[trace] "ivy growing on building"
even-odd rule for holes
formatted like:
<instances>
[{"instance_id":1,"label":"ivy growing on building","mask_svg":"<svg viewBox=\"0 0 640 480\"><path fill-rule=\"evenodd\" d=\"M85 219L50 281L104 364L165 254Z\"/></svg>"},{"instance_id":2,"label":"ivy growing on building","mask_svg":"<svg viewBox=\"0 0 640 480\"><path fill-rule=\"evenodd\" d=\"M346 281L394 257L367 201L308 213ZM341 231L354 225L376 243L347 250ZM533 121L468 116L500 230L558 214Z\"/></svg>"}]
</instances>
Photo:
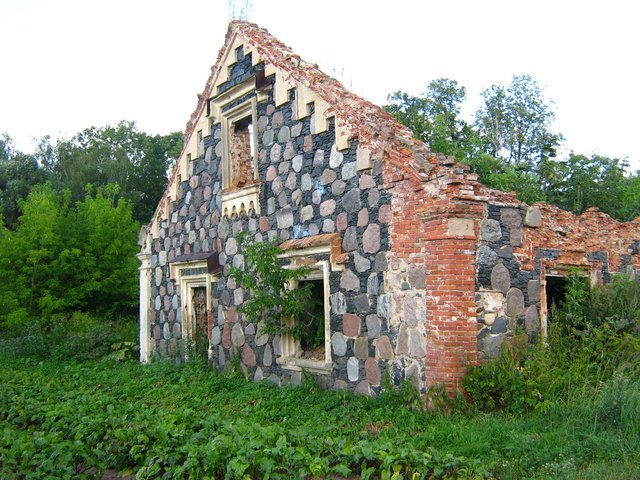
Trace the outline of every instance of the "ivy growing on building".
<instances>
[{"instance_id":1,"label":"ivy growing on building","mask_svg":"<svg viewBox=\"0 0 640 480\"><path fill-rule=\"evenodd\" d=\"M262 242L254 242L252 236L245 232L238 238L245 257L245 268L231 267L230 275L240 287L251 292L251 296L239 309L249 320L263 323L262 332L277 335L290 335L296 339L300 339L306 332L304 323L297 321L305 312L312 296L311 284L302 285L298 288L292 288L297 282L305 277L312 270L307 266L302 266L298 268L284 268L280 256L282 252L278 241Z\"/></svg>"}]
</instances>

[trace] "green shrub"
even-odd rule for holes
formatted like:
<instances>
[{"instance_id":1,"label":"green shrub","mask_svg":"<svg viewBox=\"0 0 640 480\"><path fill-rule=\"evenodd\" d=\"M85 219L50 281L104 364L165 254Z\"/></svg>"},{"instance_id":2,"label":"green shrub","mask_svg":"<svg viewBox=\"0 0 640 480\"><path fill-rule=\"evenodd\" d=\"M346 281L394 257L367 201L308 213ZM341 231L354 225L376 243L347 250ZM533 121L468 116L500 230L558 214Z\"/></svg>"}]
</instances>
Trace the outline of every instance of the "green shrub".
<instances>
[{"instance_id":1,"label":"green shrub","mask_svg":"<svg viewBox=\"0 0 640 480\"><path fill-rule=\"evenodd\" d=\"M481 411L507 410L513 412L524 412L535 406L540 399L535 383L528 375L529 369L535 369L532 365L536 356L531 347L523 346L526 341L526 336L520 334L506 341L500 357L475 367L471 367L463 380L463 386L474 407Z\"/></svg>"},{"instance_id":2,"label":"green shrub","mask_svg":"<svg viewBox=\"0 0 640 480\"><path fill-rule=\"evenodd\" d=\"M304 265L297 268L283 268L279 256L282 252L278 245L279 241L263 242L254 242L251 236L245 232L238 237L244 252L246 264L244 268L232 267L229 275L241 286L246 290L252 292L251 297L240 306L240 311L253 321L262 322L264 326L263 331L270 334L290 335L297 339L310 334L309 343L313 344L317 336L316 332L323 336L324 331L319 332L313 331L308 333L307 326L301 321L291 321L294 319L298 320L307 313L312 294L311 285L298 288L289 288L291 282L296 282L305 277L310 271L310 267Z\"/></svg>"},{"instance_id":3,"label":"green shrub","mask_svg":"<svg viewBox=\"0 0 640 480\"><path fill-rule=\"evenodd\" d=\"M636 428L628 415L623 416L615 407L625 405L625 411L634 411L636 399L632 386L637 386L640 373L640 337L637 332L640 321L640 283L617 277L609 285L593 290L588 289L582 277L570 277L566 299L550 319L548 345L526 345L526 338L523 333L505 341L500 357L470 369L462 384L475 407L483 411L504 410L512 412L525 412L533 409L548 412L555 406L578 405L582 414L614 426L616 421L604 420L619 418L621 428Z\"/></svg>"},{"instance_id":4,"label":"green shrub","mask_svg":"<svg viewBox=\"0 0 640 480\"><path fill-rule=\"evenodd\" d=\"M138 325L134 318L122 319L118 322L106 320L81 312L75 312L69 315L58 315L33 319L4 333L4 337L0 339L0 347L4 352L21 357L47 358L63 360L70 359L83 360L99 358L110 355L120 358L136 358L138 346Z\"/></svg>"},{"instance_id":5,"label":"green shrub","mask_svg":"<svg viewBox=\"0 0 640 480\"><path fill-rule=\"evenodd\" d=\"M138 251L137 240L139 225L132 219L131 205L123 200L118 200L118 186L110 185L94 193L89 189L84 200L71 207L69 194L60 194L48 186L35 187L21 204L22 214L14 231L0 229L0 276L4 280L0 285L0 330L18 328L37 318L51 318L60 314L69 315L77 311L90 312L112 318L135 313L138 297L138 262L135 255Z\"/></svg>"}]
</instances>

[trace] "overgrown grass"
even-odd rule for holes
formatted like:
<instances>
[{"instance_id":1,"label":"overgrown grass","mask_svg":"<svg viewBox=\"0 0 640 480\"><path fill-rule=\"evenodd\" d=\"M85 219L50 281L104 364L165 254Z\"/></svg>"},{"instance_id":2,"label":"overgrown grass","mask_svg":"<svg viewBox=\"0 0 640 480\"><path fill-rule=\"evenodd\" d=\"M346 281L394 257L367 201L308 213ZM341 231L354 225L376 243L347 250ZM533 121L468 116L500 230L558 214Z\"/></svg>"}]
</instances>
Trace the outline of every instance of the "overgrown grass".
<instances>
[{"instance_id":1,"label":"overgrown grass","mask_svg":"<svg viewBox=\"0 0 640 480\"><path fill-rule=\"evenodd\" d=\"M179 365L166 361L144 366L125 360L128 353L115 356L109 342L117 337L119 353L127 331L115 332L111 326L102 326L80 316L20 338L0 339L0 477L11 479L44 478L100 478L107 468L137 475L139 479L272 478L374 478L625 479L640 478L640 401L639 348L634 291L618 281L607 291L572 297L583 299L562 307L547 345L528 346L518 334L507 345L499 359L472 370L465 384L475 403L435 402L444 408L428 411L408 384L370 400L343 392L322 392L306 374L301 387L248 382L237 372L221 374L202 363ZM613 304L609 294L621 296L616 314L597 305ZM45 351L40 347L55 337L61 343ZM64 338L64 328L73 324L77 332Z\"/></svg>"},{"instance_id":2,"label":"overgrown grass","mask_svg":"<svg viewBox=\"0 0 640 480\"><path fill-rule=\"evenodd\" d=\"M71 314L63 314L31 320L18 327L0 332L0 350L6 355L14 357L27 357L41 359L70 360L86 360L103 358L110 355L121 359L137 357L138 325L136 319L124 318L114 321L79 312Z\"/></svg>"},{"instance_id":3,"label":"overgrown grass","mask_svg":"<svg viewBox=\"0 0 640 480\"><path fill-rule=\"evenodd\" d=\"M570 412L579 405L556 406L548 412L519 415L498 413L470 415L444 414L411 408L411 396L390 395L371 400L342 392L311 392L309 386L279 388L267 383L256 384L239 377L219 374L202 364L176 365L168 362L148 366L110 360L77 362L4 357L0 378L0 457L3 478L100 478L100 471L111 469L138 474L138 478L282 478L302 478L376 474L386 478L588 478L592 470L620 472L620 465L626 465L624 471L640 476L638 441L622 422L597 424L587 405L584 411ZM600 413L618 415L616 395L600 398ZM630 410L619 418L634 414ZM617 478L600 474L599 478Z\"/></svg>"},{"instance_id":4,"label":"overgrown grass","mask_svg":"<svg viewBox=\"0 0 640 480\"><path fill-rule=\"evenodd\" d=\"M571 278L567 298L552 318L548 344L529 345L524 334L519 334L507 341L500 358L471 369L463 383L476 410L486 412L507 412L534 422L549 421L552 432L559 433L566 427L580 443L570 447L572 441L564 439L567 448L558 448L554 442L548 443L548 452L556 452L549 460L540 465L541 471L549 470L548 476L554 478L640 478L640 296L640 283L619 278L603 288L588 290L580 278ZM618 449L623 469L601 455L602 450ZM517 466L508 464L504 474ZM585 464L584 459L590 457L591 461Z\"/></svg>"}]
</instances>

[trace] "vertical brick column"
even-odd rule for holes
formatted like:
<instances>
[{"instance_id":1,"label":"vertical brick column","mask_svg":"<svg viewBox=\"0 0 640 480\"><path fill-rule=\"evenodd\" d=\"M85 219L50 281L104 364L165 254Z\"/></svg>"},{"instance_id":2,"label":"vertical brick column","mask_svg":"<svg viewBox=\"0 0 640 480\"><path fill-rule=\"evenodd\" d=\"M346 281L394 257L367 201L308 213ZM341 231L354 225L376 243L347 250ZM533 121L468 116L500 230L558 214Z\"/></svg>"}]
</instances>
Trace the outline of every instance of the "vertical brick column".
<instances>
[{"instance_id":1,"label":"vertical brick column","mask_svg":"<svg viewBox=\"0 0 640 480\"><path fill-rule=\"evenodd\" d=\"M461 208L451 208L451 205L432 205L428 210L422 227L427 233L425 240L425 252L427 303L427 352L426 357L427 385L444 385L449 393L460 389L461 381L468 366L477 364L477 336L475 290L476 278L476 268L475 261L478 225L479 219L475 216L482 214L479 205L468 204Z\"/></svg>"},{"instance_id":2,"label":"vertical brick column","mask_svg":"<svg viewBox=\"0 0 640 480\"><path fill-rule=\"evenodd\" d=\"M462 379L468 366L477 364L477 332L475 292L476 288L476 251L479 223L484 214L485 206L471 193L460 187L462 182L438 183L438 179L429 185L395 173L389 168L386 175L387 187L392 193L393 219L390 226L391 241L390 249L394 259L413 268L424 269L426 281L424 291L426 318L424 333L425 351L425 386L444 385L448 392L459 390Z\"/></svg>"}]
</instances>

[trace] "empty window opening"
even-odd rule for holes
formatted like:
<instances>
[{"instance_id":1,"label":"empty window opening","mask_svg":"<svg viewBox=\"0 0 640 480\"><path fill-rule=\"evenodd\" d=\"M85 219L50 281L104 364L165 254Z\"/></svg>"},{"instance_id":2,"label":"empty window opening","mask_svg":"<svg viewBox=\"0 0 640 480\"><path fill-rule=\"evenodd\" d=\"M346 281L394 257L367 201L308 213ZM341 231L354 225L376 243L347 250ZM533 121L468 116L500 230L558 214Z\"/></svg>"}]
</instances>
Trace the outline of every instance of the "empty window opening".
<instances>
[{"instance_id":1,"label":"empty window opening","mask_svg":"<svg viewBox=\"0 0 640 480\"><path fill-rule=\"evenodd\" d=\"M550 312L554 312L560 307L562 302L565 300L567 288L567 277L556 276L546 275L546 289L547 311Z\"/></svg>"},{"instance_id":2,"label":"empty window opening","mask_svg":"<svg viewBox=\"0 0 640 480\"><path fill-rule=\"evenodd\" d=\"M303 313L297 320L301 334L300 338L301 358L317 360L324 360L325 356L325 324L324 301L324 283L322 279L316 280L301 280L298 285L298 288L308 288L310 291L310 296Z\"/></svg>"},{"instance_id":3,"label":"empty window opening","mask_svg":"<svg viewBox=\"0 0 640 480\"><path fill-rule=\"evenodd\" d=\"M330 335L329 274L329 262L324 260L315 263L315 269L302 279L290 282L289 288L305 288L309 293L302 313L290 319L292 328L296 331L294 335L282 335L282 355L275 360L284 367L296 370L306 368L313 372L325 374L331 372L332 364Z\"/></svg>"},{"instance_id":4,"label":"empty window opening","mask_svg":"<svg viewBox=\"0 0 640 480\"><path fill-rule=\"evenodd\" d=\"M233 123L230 134L229 156L230 162L230 188L241 188L250 183L253 178L254 153L254 134L253 129L252 116L250 115Z\"/></svg>"},{"instance_id":5,"label":"empty window opening","mask_svg":"<svg viewBox=\"0 0 640 480\"><path fill-rule=\"evenodd\" d=\"M192 290L192 322L193 327L191 331L192 340L197 354L201 354L206 355L208 351L209 341L207 331L208 319L207 310L206 287L202 286L203 287L194 287Z\"/></svg>"},{"instance_id":6,"label":"empty window opening","mask_svg":"<svg viewBox=\"0 0 640 480\"><path fill-rule=\"evenodd\" d=\"M546 275L546 302L547 310L552 316L563 304L566 301L569 288L570 278L566 276L552 275ZM589 279L586 277L580 277L580 280L584 282L584 286L588 288L588 283Z\"/></svg>"}]
</instances>

